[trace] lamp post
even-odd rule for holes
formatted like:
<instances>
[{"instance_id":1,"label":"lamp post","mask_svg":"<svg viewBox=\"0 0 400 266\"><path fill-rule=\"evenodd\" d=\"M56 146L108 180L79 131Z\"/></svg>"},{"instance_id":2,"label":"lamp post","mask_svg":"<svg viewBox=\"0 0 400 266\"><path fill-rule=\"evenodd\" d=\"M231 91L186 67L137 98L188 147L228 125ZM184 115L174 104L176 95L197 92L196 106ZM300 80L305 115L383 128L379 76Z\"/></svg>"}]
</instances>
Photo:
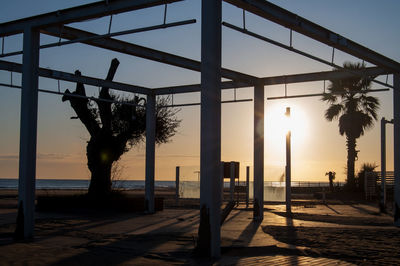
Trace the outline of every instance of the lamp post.
<instances>
[{"instance_id":1,"label":"lamp post","mask_svg":"<svg viewBox=\"0 0 400 266\"><path fill-rule=\"evenodd\" d=\"M285 181L286 187L285 185L286 191L286 211L289 215L291 212L291 131L289 127L286 136L286 160L285 177ZM287 106L285 115L286 115L288 120L290 117L290 107L288 107Z\"/></svg>"}]
</instances>

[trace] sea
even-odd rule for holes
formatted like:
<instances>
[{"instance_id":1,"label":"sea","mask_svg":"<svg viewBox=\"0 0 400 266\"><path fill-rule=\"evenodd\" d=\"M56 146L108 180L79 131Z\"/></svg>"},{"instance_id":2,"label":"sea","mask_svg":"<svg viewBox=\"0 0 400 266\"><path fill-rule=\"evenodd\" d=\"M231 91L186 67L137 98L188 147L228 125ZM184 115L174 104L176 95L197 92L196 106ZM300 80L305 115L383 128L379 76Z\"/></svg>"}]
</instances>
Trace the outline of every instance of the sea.
<instances>
[{"instance_id":1,"label":"sea","mask_svg":"<svg viewBox=\"0 0 400 266\"><path fill-rule=\"evenodd\" d=\"M90 181L88 180L72 180L50 179L36 179L36 189L88 189ZM130 189L143 189L145 186L145 181L137 180L118 180L113 182L113 188ZM18 179L0 179L0 189L18 189ZM155 181L155 187L160 188L175 188L175 181Z\"/></svg>"},{"instance_id":2,"label":"sea","mask_svg":"<svg viewBox=\"0 0 400 266\"><path fill-rule=\"evenodd\" d=\"M88 189L90 181L88 180L73 180L51 179L36 179L36 189ZM122 189L144 189L145 185L145 180L118 180L113 182L112 187ZM290 183L292 187L328 187L330 182L318 182L298 181L294 181ZM12 178L8 178L6 179L0 179L0 189L18 189L18 179ZM155 188L175 188L175 181L155 181ZM278 182L266 181L264 186L273 187L284 187L286 182ZM229 182L224 182L224 187L229 187ZM335 181L335 185L342 186L343 184L336 182ZM188 181L191 183L199 183L196 181Z\"/></svg>"}]
</instances>

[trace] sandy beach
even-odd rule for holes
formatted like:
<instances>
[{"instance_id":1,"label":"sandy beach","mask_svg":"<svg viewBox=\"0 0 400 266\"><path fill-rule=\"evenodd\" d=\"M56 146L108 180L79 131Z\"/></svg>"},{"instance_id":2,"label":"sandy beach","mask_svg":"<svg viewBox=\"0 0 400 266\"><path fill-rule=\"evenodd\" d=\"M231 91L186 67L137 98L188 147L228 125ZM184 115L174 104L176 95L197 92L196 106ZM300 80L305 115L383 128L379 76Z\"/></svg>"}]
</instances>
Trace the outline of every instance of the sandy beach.
<instances>
[{"instance_id":1,"label":"sandy beach","mask_svg":"<svg viewBox=\"0 0 400 266\"><path fill-rule=\"evenodd\" d=\"M15 227L17 195L15 190L0 190L0 260L2 265L147 265L158 263L164 265L181 265L185 264L222 265L275 264L287 265L357 264L366 265L398 265L400 261L400 229L393 226L393 218L386 214L380 214L374 203L362 202L343 202L333 201L326 204L315 200L294 201L293 216L286 215L285 206L281 204L265 204L265 218L261 223L252 221L252 211L241 204L230 213L221 229L222 245L222 258L214 260L194 257L192 252L196 242L199 219L199 212L196 206L196 200L180 200L179 205L175 205L174 190L157 190L156 195L165 197L165 209L154 214L108 212L36 212L35 238L30 242L12 240ZM86 191L55 190L38 190L37 195L84 193ZM142 190L126 192L141 195Z\"/></svg>"}]
</instances>

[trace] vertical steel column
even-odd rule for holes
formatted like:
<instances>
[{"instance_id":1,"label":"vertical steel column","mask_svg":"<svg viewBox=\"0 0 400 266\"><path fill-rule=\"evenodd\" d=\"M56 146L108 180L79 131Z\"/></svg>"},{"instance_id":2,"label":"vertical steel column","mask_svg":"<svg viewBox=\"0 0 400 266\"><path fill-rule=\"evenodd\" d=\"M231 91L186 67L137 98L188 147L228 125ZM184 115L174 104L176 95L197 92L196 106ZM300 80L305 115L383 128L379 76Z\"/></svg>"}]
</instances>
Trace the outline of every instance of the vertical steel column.
<instances>
[{"instance_id":1,"label":"vertical steel column","mask_svg":"<svg viewBox=\"0 0 400 266\"><path fill-rule=\"evenodd\" d=\"M393 113L394 117L394 173L394 200L395 207L394 216L394 222L395 226L400 226L400 73L395 73L393 76L394 89L393 90L394 109Z\"/></svg>"},{"instance_id":2,"label":"vertical steel column","mask_svg":"<svg viewBox=\"0 0 400 266\"><path fill-rule=\"evenodd\" d=\"M176 193L175 197L176 195L176 197L177 202L179 198L179 194L180 178L180 167L178 166L176 166Z\"/></svg>"},{"instance_id":3,"label":"vertical steel column","mask_svg":"<svg viewBox=\"0 0 400 266\"><path fill-rule=\"evenodd\" d=\"M225 175L224 168L225 162L221 162L220 165L220 170L221 186L221 192L220 190L221 196L221 204L224 200L224 173Z\"/></svg>"},{"instance_id":4,"label":"vertical steel column","mask_svg":"<svg viewBox=\"0 0 400 266\"><path fill-rule=\"evenodd\" d=\"M220 257L220 230L221 208L221 167L221 92L220 88L221 78L221 34L222 4L222 0L202 0L201 38L201 150L200 173L201 177L200 182L200 222L198 234L198 243L197 250L199 253L213 257Z\"/></svg>"},{"instance_id":5,"label":"vertical steel column","mask_svg":"<svg viewBox=\"0 0 400 266\"><path fill-rule=\"evenodd\" d=\"M250 168L248 165L246 168L246 208L250 207L249 206L249 185L250 179L249 181L250 175Z\"/></svg>"},{"instance_id":6,"label":"vertical steel column","mask_svg":"<svg viewBox=\"0 0 400 266\"><path fill-rule=\"evenodd\" d=\"M384 117L382 117L381 122L381 189L380 206L380 210L381 212L385 212L386 208L386 121Z\"/></svg>"},{"instance_id":7,"label":"vertical steel column","mask_svg":"<svg viewBox=\"0 0 400 266\"><path fill-rule=\"evenodd\" d=\"M234 201L234 197L235 181L235 164L232 160L229 165L230 165L230 201L232 202Z\"/></svg>"},{"instance_id":8,"label":"vertical steel column","mask_svg":"<svg viewBox=\"0 0 400 266\"><path fill-rule=\"evenodd\" d=\"M224 164L226 163L222 162L221 161L220 168L221 184L221 204L224 200Z\"/></svg>"},{"instance_id":9,"label":"vertical steel column","mask_svg":"<svg viewBox=\"0 0 400 266\"><path fill-rule=\"evenodd\" d=\"M146 112L146 161L145 184L145 208L146 212L150 213L154 213L155 209L154 202L154 192L155 158L155 144L156 126L155 103L155 96L156 95L152 94L147 95Z\"/></svg>"},{"instance_id":10,"label":"vertical steel column","mask_svg":"<svg viewBox=\"0 0 400 266\"><path fill-rule=\"evenodd\" d=\"M33 237L34 227L35 191L36 165L37 126L38 94L38 78L39 56L40 35L39 31L28 28L24 31L23 38L23 58L22 81L21 104L20 127L20 143L19 166L18 204L18 211L16 237L25 239Z\"/></svg>"},{"instance_id":11,"label":"vertical steel column","mask_svg":"<svg viewBox=\"0 0 400 266\"><path fill-rule=\"evenodd\" d=\"M254 172L253 176L254 180L253 184L254 188L254 207L253 220L262 220L264 215L263 209L264 197L264 85L260 81L254 88L254 159Z\"/></svg>"},{"instance_id":12,"label":"vertical steel column","mask_svg":"<svg viewBox=\"0 0 400 266\"><path fill-rule=\"evenodd\" d=\"M287 213L291 213L291 131L289 130L286 135L286 163L285 176L286 202L286 211ZM289 118L290 116L290 107L288 107L287 106L285 115Z\"/></svg>"}]
</instances>

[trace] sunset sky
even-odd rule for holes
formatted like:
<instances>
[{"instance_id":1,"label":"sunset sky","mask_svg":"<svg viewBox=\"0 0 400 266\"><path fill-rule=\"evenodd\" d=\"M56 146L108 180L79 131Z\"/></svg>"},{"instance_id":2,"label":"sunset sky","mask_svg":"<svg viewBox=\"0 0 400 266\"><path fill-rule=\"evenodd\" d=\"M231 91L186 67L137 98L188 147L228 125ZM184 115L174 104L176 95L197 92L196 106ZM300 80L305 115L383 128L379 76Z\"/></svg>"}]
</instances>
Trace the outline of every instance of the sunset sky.
<instances>
[{"instance_id":1,"label":"sunset sky","mask_svg":"<svg viewBox=\"0 0 400 266\"><path fill-rule=\"evenodd\" d=\"M338 181L345 181L346 150L344 137L339 135L337 121L327 122L324 118L324 110L328 107L317 97L286 100L268 100L265 104L265 180L278 181L284 171L285 131L281 126L286 106L290 106L293 115L292 132L292 179L296 181L327 181L326 172L335 170ZM400 20L398 14L400 2L395 0L325 0L305 0L293 1L273 0L271 2L395 60L400 62ZM105 78L112 58L118 58L120 65L114 80L152 88L200 83L200 73L179 68L80 44L74 44L40 51L40 66L72 73L78 68L83 75ZM60 96L39 93L37 177L59 179L89 179L89 173L86 166L86 142L89 136L79 121L69 119L74 113L69 103L63 103ZM222 36L222 67L261 77L332 70L330 67L223 27ZM200 167L200 106L182 107L178 115L182 122L177 134L169 143L156 147L156 180L174 180L175 166L180 165L182 180L197 180L196 172ZM130 35L116 38L193 59L200 60L200 30L201 0L187 0L168 5L167 22L171 22L195 18L196 24ZM241 161L241 179L244 180L245 166L252 166L253 148L253 101L222 105L222 161ZM17 178L18 172L20 90L0 86L0 178ZM5 3L0 10L0 23L92 2L80 0L15 0ZM164 6L114 16L111 31L117 31L163 23ZM365 162L380 164L380 128L378 120L375 127L359 139L357 148L360 152L356 164L356 170ZM143 180L145 171L145 145L141 144L124 155L119 163L123 170L121 178ZM246 29L289 45L289 30L273 23L246 13ZM293 32L293 47L331 61L332 48ZM287 85L289 95L323 92L323 82ZM392 120L392 91L374 93L380 100L379 121L382 116ZM109 17L99 19L71 25L100 34L107 33ZM242 10L223 2L223 20L242 27ZM388 124L387 133L387 170L393 170L393 128ZM4 52L19 51L22 47L22 35L5 38ZM199 92L174 96L174 103L185 103L200 102ZM283 95L285 86L265 86L266 97ZM339 65L346 61L362 61L336 50L334 62ZM40 89L57 90L57 81L40 78ZM237 99L253 98L252 87L236 90ZM10 83L10 73L0 70L0 83ZM75 84L61 81L61 90L74 89ZM223 100L233 99L234 90L224 90ZM58 41L58 39L42 35L41 44ZM0 59L21 63L22 55ZM96 96L99 89L87 86L87 94ZM20 84L20 75L13 73L13 84ZM386 76L378 78L385 82ZM379 84L372 88L382 88ZM391 74L388 82L392 84Z\"/></svg>"}]
</instances>

